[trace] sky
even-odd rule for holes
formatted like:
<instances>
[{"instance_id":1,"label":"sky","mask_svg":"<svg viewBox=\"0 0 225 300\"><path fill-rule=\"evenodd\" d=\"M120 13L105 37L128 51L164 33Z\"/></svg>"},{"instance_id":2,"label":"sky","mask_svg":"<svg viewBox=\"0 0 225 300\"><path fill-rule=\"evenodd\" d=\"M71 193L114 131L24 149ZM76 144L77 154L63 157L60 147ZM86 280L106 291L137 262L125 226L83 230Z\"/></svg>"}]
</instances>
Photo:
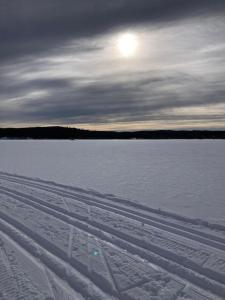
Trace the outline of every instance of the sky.
<instances>
[{"instance_id":1,"label":"sky","mask_svg":"<svg viewBox=\"0 0 225 300\"><path fill-rule=\"evenodd\" d=\"M0 127L46 126L59 125L98 130L140 130L163 129L225 129L225 0L67 0L0 0Z\"/></svg>"}]
</instances>

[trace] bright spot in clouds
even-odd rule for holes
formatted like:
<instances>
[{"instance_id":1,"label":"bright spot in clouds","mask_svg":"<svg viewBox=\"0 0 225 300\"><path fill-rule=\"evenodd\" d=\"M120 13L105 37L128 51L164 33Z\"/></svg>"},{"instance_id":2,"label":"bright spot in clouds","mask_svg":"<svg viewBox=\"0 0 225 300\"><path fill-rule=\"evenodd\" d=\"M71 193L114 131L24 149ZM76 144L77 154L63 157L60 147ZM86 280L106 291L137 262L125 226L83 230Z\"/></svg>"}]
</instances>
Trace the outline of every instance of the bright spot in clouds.
<instances>
[{"instance_id":1,"label":"bright spot in clouds","mask_svg":"<svg viewBox=\"0 0 225 300\"><path fill-rule=\"evenodd\" d=\"M122 56L128 58L133 57L136 53L138 46L138 42L137 37L135 34L131 33L124 33L119 36L117 46L119 51Z\"/></svg>"}]
</instances>

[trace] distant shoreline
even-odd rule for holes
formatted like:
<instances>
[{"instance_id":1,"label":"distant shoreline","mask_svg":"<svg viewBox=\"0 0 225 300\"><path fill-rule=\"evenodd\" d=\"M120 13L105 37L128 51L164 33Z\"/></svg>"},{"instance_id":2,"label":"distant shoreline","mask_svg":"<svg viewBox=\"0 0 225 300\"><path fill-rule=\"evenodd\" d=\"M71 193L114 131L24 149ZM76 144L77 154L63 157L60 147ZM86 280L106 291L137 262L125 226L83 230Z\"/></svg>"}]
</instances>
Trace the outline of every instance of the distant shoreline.
<instances>
[{"instance_id":1,"label":"distant shoreline","mask_svg":"<svg viewBox=\"0 0 225 300\"><path fill-rule=\"evenodd\" d=\"M0 139L45 139L49 140L56 139L63 139L67 140L80 139L80 140L87 139L225 139L225 131L217 131L195 130L165 130L143 131L126 132L108 131L94 131L65 127L53 126L51 127L40 127L18 128L0 128Z\"/></svg>"}]
</instances>

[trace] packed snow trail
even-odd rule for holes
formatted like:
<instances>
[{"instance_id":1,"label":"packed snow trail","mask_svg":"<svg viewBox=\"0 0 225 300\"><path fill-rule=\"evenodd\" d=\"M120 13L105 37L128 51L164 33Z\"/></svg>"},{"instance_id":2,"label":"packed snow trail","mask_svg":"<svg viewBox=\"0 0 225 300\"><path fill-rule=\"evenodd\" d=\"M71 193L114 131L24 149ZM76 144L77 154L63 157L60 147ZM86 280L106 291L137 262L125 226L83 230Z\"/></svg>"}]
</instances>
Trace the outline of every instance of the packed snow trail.
<instances>
[{"instance_id":1,"label":"packed snow trail","mask_svg":"<svg viewBox=\"0 0 225 300\"><path fill-rule=\"evenodd\" d=\"M124 200L116 200L99 193L66 186L41 180L0 172L0 299L10 300L23 299L53 299L126 300L179 300L183 299L204 300L225 299L225 231L223 227L208 223L203 220L194 220L160 211L141 208Z\"/></svg>"}]
</instances>

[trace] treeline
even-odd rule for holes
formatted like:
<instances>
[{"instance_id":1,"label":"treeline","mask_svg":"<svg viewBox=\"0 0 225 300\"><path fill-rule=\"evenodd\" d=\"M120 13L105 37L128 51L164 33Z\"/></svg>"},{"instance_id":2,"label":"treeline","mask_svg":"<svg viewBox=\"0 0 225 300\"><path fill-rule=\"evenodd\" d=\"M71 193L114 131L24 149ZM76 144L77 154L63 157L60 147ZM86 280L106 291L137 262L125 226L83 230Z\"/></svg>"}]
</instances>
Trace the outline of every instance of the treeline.
<instances>
[{"instance_id":1,"label":"treeline","mask_svg":"<svg viewBox=\"0 0 225 300\"><path fill-rule=\"evenodd\" d=\"M145 131L126 132L104 131L96 131L84 130L75 128L63 127L33 127L29 128L0 128L0 138L11 139L225 139L225 131L204 131L200 130L188 131L178 130L180 131L172 130L167 130Z\"/></svg>"}]
</instances>

